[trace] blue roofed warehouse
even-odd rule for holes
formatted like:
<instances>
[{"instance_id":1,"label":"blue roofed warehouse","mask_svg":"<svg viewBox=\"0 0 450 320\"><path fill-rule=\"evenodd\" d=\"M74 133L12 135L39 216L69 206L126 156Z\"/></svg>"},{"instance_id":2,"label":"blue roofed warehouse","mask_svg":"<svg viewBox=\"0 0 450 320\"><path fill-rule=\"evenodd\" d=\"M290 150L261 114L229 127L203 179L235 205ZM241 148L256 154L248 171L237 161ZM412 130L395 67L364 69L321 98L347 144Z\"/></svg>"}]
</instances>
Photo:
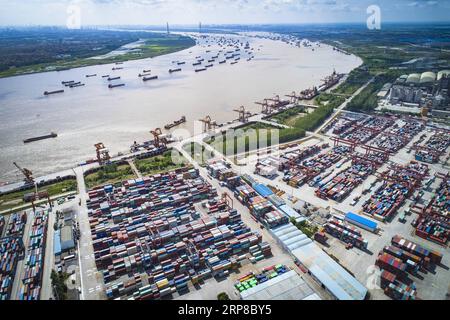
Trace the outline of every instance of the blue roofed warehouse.
<instances>
[{"instance_id":1,"label":"blue roofed warehouse","mask_svg":"<svg viewBox=\"0 0 450 320\"><path fill-rule=\"evenodd\" d=\"M374 232L377 230L377 223L374 222L368 219L356 214L350 212L345 215L345 221L346 221L364 229L369 231Z\"/></svg>"}]
</instances>

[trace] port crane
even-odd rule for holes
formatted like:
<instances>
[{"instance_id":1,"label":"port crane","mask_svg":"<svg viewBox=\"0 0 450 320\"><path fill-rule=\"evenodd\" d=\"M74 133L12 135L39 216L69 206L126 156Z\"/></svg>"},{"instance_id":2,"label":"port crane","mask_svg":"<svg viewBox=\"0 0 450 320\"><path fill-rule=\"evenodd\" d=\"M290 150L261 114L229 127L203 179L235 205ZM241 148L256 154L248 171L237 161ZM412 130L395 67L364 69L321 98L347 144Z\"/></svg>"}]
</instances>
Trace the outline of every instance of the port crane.
<instances>
[{"instance_id":1,"label":"port crane","mask_svg":"<svg viewBox=\"0 0 450 320\"><path fill-rule=\"evenodd\" d=\"M242 106L238 109L234 109L234 111L239 113L239 121L244 123L248 122L248 119L251 114L250 112L246 111L245 107L243 106Z\"/></svg>"},{"instance_id":2,"label":"port crane","mask_svg":"<svg viewBox=\"0 0 450 320\"><path fill-rule=\"evenodd\" d=\"M94 146L96 149L97 160L100 165L101 165L108 162L111 158L109 154L109 150L106 148L104 144L100 142L100 143L95 144Z\"/></svg>"},{"instance_id":3,"label":"port crane","mask_svg":"<svg viewBox=\"0 0 450 320\"><path fill-rule=\"evenodd\" d=\"M32 171L26 168L23 168L19 166L16 162L13 162L14 166L16 166L21 172L24 176L25 177L24 181L28 184L30 184L34 186L34 192L30 194L25 195L26 199L31 202L33 209L34 213L36 210L35 205L35 201L41 199L47 198L48 203L51 207L52 206L50 200L48 192L45 190L41 192L38 192L37 187L38 187L32 175L33 175Z\"/></svg>"},{"instance_id":4,"label":"port crane","mask_svg":"<svg viewBox=\"0 0 450 320\"><path fill-rule=\"evenodd\" d=\"M160 137L163 135L162 132L161 128L156 128L155 130L151 130L150 133L153 135L154 139L154 144L156 147L165 146L167 141L165 140L167 139Z\"/></svg>"},{"instance_id":5,"label":"port crane","mask_svg":"<svg viewBox=\"0 0 450 320\"><path fill-rule=\"evenodd\" d=\"M20 167L16 162L13 162L14 166L18 168L24 176L25 177L24 181L28 183L33 184L35 183L34 179L32 175L33 175L32 171L28 169Z\"/></svg>"},{"instance_id":6,"label":"port crane","mask_svg":"<svg viewBox=\"0 0 450 320\"><path fill-rule=\"evenodd\" d=\"M208 114L204 119L200 119L199 121L203 122L203 132L206 132L217 126L216 122L211 120L211 118Z\"/></svg>"},{"instance_id":7,"label":"port crane","mask_svg":"<svg viewBox=\"0 0 450 320\"><path fill-rule=\"evenodd\" d=\"M262 106L262 113L265 114L270 114L271 112L271 107L269 106L268 99L265 99L261 102L256 102L254 103Z\"/></svg>"},{"instance_id":8,"label":"port crane","mask_svg":"<svg viewBox=\"0 0 450 320\"><path fill-rule=\"evenodd\" d=\"M298 104L300 102L301 98L301 96L296 95L296 92L294 91L289 95L287 95L285 96L290 98L290 103L293 104Z\"/></svg>"}]
</instances>

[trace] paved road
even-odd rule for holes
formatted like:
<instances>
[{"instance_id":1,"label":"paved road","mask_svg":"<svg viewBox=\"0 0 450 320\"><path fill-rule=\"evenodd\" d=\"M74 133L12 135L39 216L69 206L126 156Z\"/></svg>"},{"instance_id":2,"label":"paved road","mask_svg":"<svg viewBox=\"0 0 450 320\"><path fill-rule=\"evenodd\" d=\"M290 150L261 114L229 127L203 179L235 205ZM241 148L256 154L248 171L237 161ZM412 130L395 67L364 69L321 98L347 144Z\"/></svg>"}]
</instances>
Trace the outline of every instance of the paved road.
<instances>
[{"instance_id":1,"label":"paved road","mask_svg":"<svg viewBox=\"0 0 450 320\"><path fill-rule=\"evenodd\" d=\"M88 197L86 190L82 166L75 169L77 180L79 194L79 198L81 201L81 205L79 208L77 216L81 235L78 244L78 254L81 283L81 300L97 300L105 298L102 276L98 271L95 264L94 250L93 250L91 234L86 201Z\"/></svg>"}]
</instances>

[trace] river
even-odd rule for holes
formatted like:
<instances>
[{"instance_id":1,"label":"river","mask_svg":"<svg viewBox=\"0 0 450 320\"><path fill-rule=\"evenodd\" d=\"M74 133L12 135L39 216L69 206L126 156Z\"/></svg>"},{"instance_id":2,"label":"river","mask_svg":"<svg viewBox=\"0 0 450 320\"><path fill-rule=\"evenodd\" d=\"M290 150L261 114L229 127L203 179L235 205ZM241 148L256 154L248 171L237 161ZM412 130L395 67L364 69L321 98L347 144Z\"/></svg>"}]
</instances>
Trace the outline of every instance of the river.
<instances>
[{"instance_id":1,"label":"river","mask_svg":"<svg viewBox=\"0 0 450 320\"><path fill-rule=\"evenodd\" d=\"M114 156L118 151L127 151L134 141L140 142L152 139L149 131L178 119L184 115L188 118L185 127L192 128L194 121L209 115L219 123L235 119L237 115L233 110L244 104L248 110L259 112L261 107L253 103L277 94L281 96L320 84L322 79L333 71L348 73L363 62L358 57L342 54L325 45L312 49L292 46L280 41L243 36L233 36L249 42L254 49L254 60L247 61L247 55L242 54L240 62L231 66L229 59L225 65L215 62L213 67L204 72L196 73L192 64L198 55L207 58L217 54L220 47L215 44L207 48L204 41L189 49L159 57L126 62L122 65L102 65L73 69L65 71L41 73L0 79L0 181L15 181L23 179L13 164L13 160L33 171L35 177L69 168L95 156L94 143L103 142ZM58 138L24 144L23 139L46 134L56 131ZM107 79L100 77L107 74L122 77L117 83L126 83L125 87L109 89ZM152 69L152 75L159 75L159 80L144 82L137 75L145 69ZM82 81L86 86L70 89L62 86L60 82L69 80ZM179 67L173 61L186 61L181 72L169 74L167 69ZM64 89L65 93L45 96L43 92ZM97 74L97 77L85 78L86 74ZM112 71L112 67L123 67L123 69Z\"/></svg>"}]
</instances>

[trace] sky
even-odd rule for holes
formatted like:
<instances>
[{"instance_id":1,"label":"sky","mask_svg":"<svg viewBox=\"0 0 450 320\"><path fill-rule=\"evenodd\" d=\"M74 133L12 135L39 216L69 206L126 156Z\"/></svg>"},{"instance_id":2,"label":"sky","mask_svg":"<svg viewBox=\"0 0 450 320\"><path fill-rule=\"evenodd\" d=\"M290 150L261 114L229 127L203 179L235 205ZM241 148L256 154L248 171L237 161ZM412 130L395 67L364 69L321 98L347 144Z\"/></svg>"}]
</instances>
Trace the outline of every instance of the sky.
<instances>
[{"instance_id":1,"label":"sky","mask_svg":"<svg viewBox=\"0 0 450 320\"><path fill-rule=\"evenodd\" d=\"M380 8L381 16L381 22L450 22L450 0L287 0L0 0L0 25L4 26L27 25L66 25L69 20L73 21L75 14L82 26L97 25L161 25L167 22L173 25L196 25L200 21L204 24L240 24L289 23L335 23L348 22L365 23L368 17L367 8L371 5L376 5Z\"/></svg>"}]
</instances>

